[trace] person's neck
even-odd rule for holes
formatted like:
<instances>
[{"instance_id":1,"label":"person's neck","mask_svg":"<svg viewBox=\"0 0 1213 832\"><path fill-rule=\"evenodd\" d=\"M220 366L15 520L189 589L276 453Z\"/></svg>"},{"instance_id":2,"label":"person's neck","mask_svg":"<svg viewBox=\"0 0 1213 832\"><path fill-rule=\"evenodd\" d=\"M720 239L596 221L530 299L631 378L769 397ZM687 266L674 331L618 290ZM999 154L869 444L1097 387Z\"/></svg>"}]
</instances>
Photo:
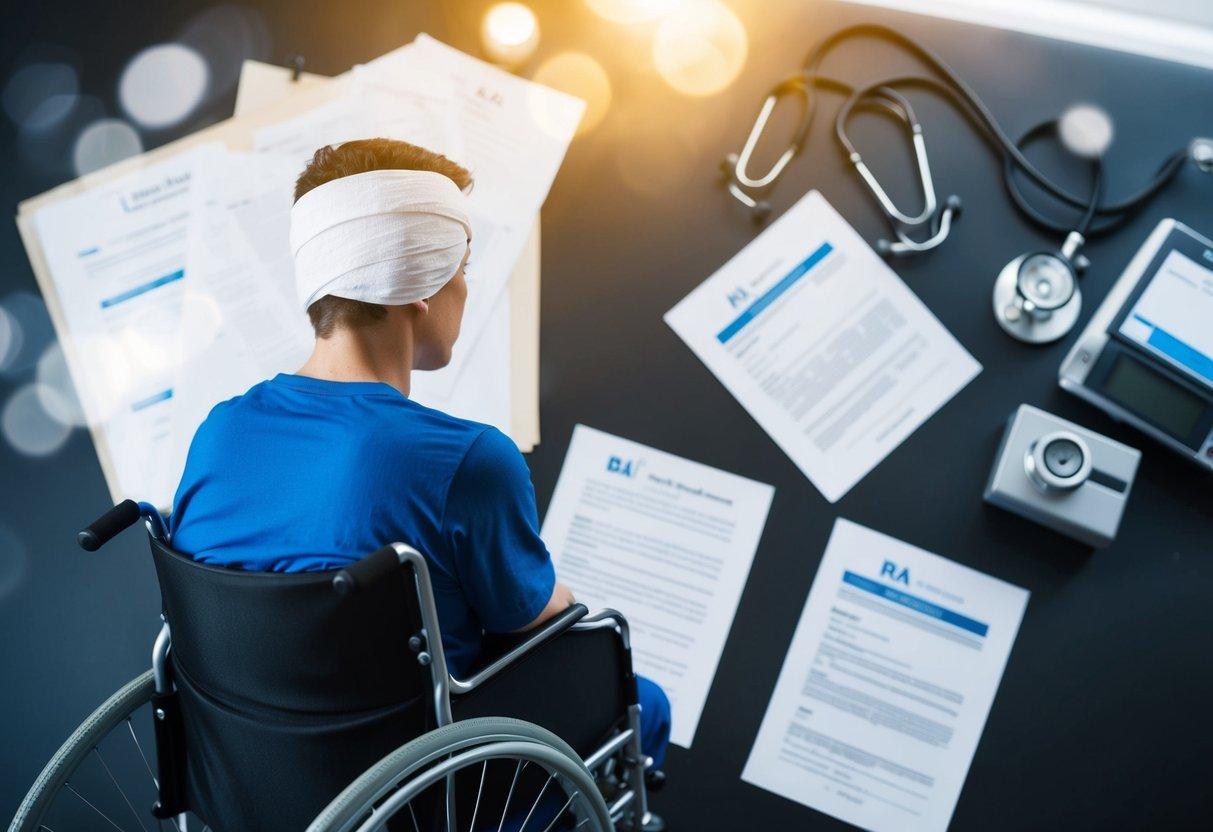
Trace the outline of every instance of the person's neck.
<instances>
[{"instance_id":1,"label":"person's neck","mask_svg":"<svg viewBox=\"0 0 1213 832\"><path fill-rule=\"evenodd\" d=\"M316 339L315 346L308 360L298 371L299 375L325 380L345 382L383 382L393 387L406 396L410 394L411 372L414 350L411 326L405 325L403 333L388 320L357 329L338 326L328 337Z\"/></svg>"}]
</instances>

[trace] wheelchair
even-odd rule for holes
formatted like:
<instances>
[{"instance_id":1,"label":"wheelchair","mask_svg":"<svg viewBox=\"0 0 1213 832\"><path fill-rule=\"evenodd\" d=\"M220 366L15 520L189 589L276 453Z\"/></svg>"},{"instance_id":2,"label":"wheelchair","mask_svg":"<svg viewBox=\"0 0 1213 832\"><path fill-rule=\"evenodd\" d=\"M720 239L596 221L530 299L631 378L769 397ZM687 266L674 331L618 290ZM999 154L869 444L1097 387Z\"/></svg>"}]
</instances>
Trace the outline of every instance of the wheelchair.
<instances>
[{"instance_id":1,"label":"wheelchair","mask_svg":"<svg viewBox=\"0 0 1213 832\"><path fill-rule=\"evenodd\" d=\"M15 814L8 832L61 832L68 829L197 832L482 832L546 832L570 828L590 832L639 832L664 825L648 812L646 786L664 778L641 753L639 713L626 619L611 609L592 614L577 604L533 631L500 644L462 681L448 673L427 562L417 549L395 542L340 570L305 573L256 573L201 564L171 548L163 518L152 505L126 500L77 535L81 547L91 552L143 518L162 595L162 626L152 651L152 667L117 691L76 729L45 767Z\"/></svg>"}]
</instances>

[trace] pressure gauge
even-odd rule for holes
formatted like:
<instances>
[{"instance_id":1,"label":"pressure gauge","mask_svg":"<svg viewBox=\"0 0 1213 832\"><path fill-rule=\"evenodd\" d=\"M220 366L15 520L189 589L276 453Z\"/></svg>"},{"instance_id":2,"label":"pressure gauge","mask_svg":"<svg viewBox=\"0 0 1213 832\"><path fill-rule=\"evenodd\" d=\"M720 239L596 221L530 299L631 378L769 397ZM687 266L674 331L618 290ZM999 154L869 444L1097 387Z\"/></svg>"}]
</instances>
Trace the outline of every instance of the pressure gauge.
<instances>
[{"instance_id":1,"label":"pressure gauge","mask_svg":"<svg viewBox=\"0 0 1213 832\"><path fill-rule=\"evenodd\" d=\"M1022 306L1030 314L1034 311L1051 312L1065 305L1073 296L1076 286L1075 276L1071 266L1055 254L1037 253L1028 256L1019 267L1017 279L1019 293L1024 299Z\"/></svg>"},{"instance_id":2,"label":"pressure gauge","mask_svg":"<svg viewBox=\"0 0 1213 832\"><path fill-rule=\"evenodd\" d=\"M1037 252L1020 255L1005 266L996 279L993 295L993 309L996 320L1005 331L1020 341L1039 344L1052 342L1064 336L1075 324L1081 309L1081 295L1078 289L1077 275L1086 265L1085 257L1076 253L1084 238L1076 232L1071 232L1059 252Z\"/></svg>"},{"instance_id":3,"label":"pressure gauge","mask_svg":"<svg viewBox=\"0 0 1213 832\"><path fill-rule=\"evenodd\" d=\"M1084 440L1072 431L1055 431L1044 436L1032 443L1024 457L1024 468L1029 478L1042 492L1054 492L1071 491L1082 485L1091 473L1092 465L1092 455Z\"/></svg>"}]
</instances>

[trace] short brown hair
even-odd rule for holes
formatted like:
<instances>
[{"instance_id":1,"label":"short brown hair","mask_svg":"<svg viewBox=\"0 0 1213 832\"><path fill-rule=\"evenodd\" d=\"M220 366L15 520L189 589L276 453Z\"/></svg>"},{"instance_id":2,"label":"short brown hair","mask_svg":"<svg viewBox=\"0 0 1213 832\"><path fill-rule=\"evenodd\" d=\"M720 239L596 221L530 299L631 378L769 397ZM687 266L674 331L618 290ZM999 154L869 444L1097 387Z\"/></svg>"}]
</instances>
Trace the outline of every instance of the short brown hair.
<instances>
[{"instance_id":1,"label":"short brown hair","mask_svg":"<svg viewBox=\"0 0 1213 832\"><path fill-rule=\"evenodd\" d=\"M375 170L419 170L436 172L448 177L463 191L473 183L470 172L440 154L406 142L381 138L347 141L346 143L319 148L297 180L294 195L295 202L316 187L340 178ZM387 310L381 305L331 296L323 296L312 304L307 311L317 338L328 338L339 324L353 326L365 325L383 319Z\"/></svg>"}]
</instances>

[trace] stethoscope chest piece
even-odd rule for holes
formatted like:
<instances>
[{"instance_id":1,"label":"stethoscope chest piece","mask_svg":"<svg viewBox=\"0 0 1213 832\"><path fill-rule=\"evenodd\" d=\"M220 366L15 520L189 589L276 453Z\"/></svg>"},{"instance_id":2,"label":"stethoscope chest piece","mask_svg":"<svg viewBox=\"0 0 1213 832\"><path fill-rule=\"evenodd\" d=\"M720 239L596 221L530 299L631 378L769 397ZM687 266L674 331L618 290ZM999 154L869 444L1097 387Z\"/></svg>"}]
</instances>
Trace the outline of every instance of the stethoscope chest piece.
<instances>
[{"instance_id":1,"label":"stethoscope chest piece","mask_svg":"<svg viewBox=\"0 0 1213 832\"><path fill-rule=\"evenodd\" d=\"M1071 261L1060 253L1038 252L1020 255L1005 266L996 279L993 294L993 313L998 323L1009 335L1025 343L1044 344L1060 339L1075 325L1081 310L1081 295L1077 283L1077 274Z\"/></svg>"}]
</instances>

